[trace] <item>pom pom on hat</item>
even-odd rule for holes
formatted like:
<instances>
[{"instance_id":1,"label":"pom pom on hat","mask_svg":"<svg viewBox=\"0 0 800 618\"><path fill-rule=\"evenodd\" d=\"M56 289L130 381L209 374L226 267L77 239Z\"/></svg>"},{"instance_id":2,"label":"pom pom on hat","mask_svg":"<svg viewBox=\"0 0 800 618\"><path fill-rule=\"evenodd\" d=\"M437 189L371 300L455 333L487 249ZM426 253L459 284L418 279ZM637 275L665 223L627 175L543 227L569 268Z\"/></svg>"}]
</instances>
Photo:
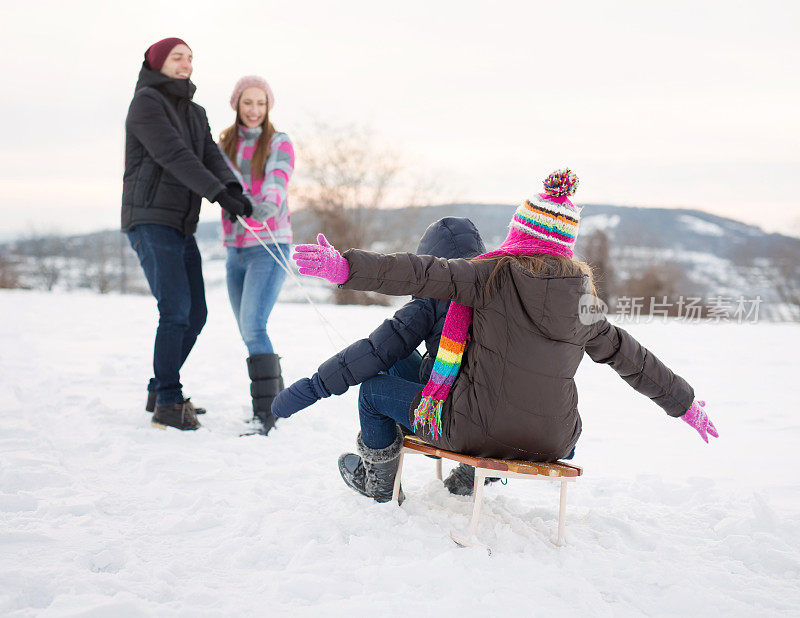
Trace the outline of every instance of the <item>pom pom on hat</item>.
<instances>
[{"instance_id":1,"label":"pom pom on hat","mask_svg":"<svg viewBox=\"0 0 800 618\"><path fill-rule=\"evenodd\" d=\"M572 258L579 227L581 209L576 207L568 198L576 192L578 184L578 178L569 168L551 173L544 181L544 192L536 194L530 199L523 202L512 217L509 233L504 245L525 245L530 249L533 242L536 246L536 253L547 253Z\"/></svg>"},{"instance_id":2,"label":"pom pom on hat","mask_svg":"<svg viewBox=\"0 0 800 618\"><path fill-rule=\"evenodd\" d=\"M546 194L553 197L566 197L574 195L579 184L579 178L568 168L563 170L558 170L549 175L544 181L544 189Z\"/></svg>"},{"instance_id":3,"label":"pom pom on hat","mask_svg":"<svg viewBox=\"0 0 800 618\"><path fill-rule=\"evenodd\" d=\"M244 90L253 87L259 88L265 92L267 96L267 105L268 111L271 111L275 103L275 97L267 81L262 77L255 75L248 75L239 79L234 87L230 100L230 104L233 110L238 112L238 106L239 100Z\"/></svg>"}]
</instances>

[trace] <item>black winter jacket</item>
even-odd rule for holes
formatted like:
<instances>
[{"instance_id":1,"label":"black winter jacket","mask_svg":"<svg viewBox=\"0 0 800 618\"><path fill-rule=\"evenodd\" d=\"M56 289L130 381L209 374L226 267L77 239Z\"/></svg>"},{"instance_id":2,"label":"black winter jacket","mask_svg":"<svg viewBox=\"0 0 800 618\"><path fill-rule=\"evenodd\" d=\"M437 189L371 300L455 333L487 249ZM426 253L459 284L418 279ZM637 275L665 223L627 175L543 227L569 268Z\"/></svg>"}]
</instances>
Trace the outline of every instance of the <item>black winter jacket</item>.
<instances>
[{"instance_id":1,"label":"black winter jacket","mask_svg":"<svg viewBox=\"0 0 800 618\"><path fill-rule=\"evenodd\" d=\"M392 318L386 320L366 338L355 342L323 363L318 370L319 375L330 394L340 395L350 387L360 383L387 370L396 362L410 356L424 340L427 351L420 370L420 383L427 383L437 351L446 314L450 304L449 300L413 297L411 301L398 310ZM446 258L472 258L486 251L478 230L469 219L448 217L435 222L428 227L419 244L417 253Z\"/></svg>"},{"instance_id":2,"label":"black winter jacket","mask_svg":"<svg viewBox=\"0 0 800 618\"><path fill-rule=\"evenodd\" d=\"M190 80L170 78L143 65L126 120L126 139L121 221L123 232L138 224L155 223L170 226L186 234L192 234L196 231L202 196L213 201L226 185L237 181L226 165L211 135L205 110L191 100L196 88Z\"/></svg>"}]
</instances>

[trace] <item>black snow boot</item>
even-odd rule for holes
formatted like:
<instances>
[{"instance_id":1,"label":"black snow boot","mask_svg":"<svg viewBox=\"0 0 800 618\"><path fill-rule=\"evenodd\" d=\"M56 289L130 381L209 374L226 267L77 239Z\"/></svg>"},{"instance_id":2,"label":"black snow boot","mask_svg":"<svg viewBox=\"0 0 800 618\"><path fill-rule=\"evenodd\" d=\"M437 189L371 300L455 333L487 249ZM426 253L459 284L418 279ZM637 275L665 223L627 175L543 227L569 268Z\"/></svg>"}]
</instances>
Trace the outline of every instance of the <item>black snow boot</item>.
<instances>
[{"instance_id":1,"label":"black snow boot","mask_svg":"<svg viewBox=\"0 0 800 618\"><path fill-rule=\"evenodd\" d=\"M271 405L273 401L283 388L283 382L279 359L281 358L276 354L259 354L247 358L248 373L251 380L251 391L253 414L253 421L259 425L258 433L265 435L274 427L276 419L271 412Z\"/></svg>"},{"instance_id":2,"label":"black snow boot","mask_svg":"<svg viewBox=\"0 0 800 618\"><path fill-rule=\"evenodd\" d=\"M360 431L357 437L357 445L358 455L350 453L344 454L338 460L340 474L347 485L358 492L381 503L389 502L392 497L395 478L397 472L400 452L403 442L403 435L398 427L396 438L393 443L386 448L374 449L368 447L364 444ZM402 503L404 497L401 489L398 502Z\"/></svg>"},{"instance_id":3,"label":"black snow boot","mask_svg":"<svg viewBox=\"0 0 800 618\"><path fill-rule=\"evenodd\" d=\"M151 422L154 426L165 430L168 426L183 430L197 430L201 425L197 419L194 409L187 400L182 403L169 405L156 405L155 410Z\"/></svg>"},{"instance_id":4,"label":"black snow boot","mask_svg":"<svg viewBox=\"0 0 800 618\"><path fill-rule=\"evenodd\" d=\"M458 495L472 495L474 487L475 475L475 468L463 463L459 463L459 465L452 470L448 477L444 480L444 484L450 493ZM498 478L490 478L486 477L483 484L486 485L499 480Z\"/></svg>"}]
</instances>

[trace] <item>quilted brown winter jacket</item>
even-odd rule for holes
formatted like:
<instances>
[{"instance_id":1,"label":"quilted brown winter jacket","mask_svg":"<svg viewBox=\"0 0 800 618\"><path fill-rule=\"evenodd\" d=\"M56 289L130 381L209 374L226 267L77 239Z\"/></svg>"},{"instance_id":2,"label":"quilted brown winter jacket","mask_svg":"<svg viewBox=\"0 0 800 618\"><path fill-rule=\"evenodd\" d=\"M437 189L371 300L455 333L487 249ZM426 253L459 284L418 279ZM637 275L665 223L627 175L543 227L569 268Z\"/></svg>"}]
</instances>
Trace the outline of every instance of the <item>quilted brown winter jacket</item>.
<instances>
[{"instance_id":1,"label":"quilted brown winter jacket","mask_svg":"<svg viewBox=\"0 0 800 618\"><path fill-rule=\"evenodd\" d=\"M694 400L694 390L624 330L611 324L603 317L589 325L579 320L579 299L587 292L588 279L585 275L564 277L534 274L512 261L501 269L488 293L485 285L496 263L492 261L449 260L413 254L385 255L354 249L343 254L350 264L350 277L342 288L455 300L474 309L469 339L458 376L442 411L442 434L436 445L473 456L552 461L569 455L582 430L574 376L585 352L596 362L608 363L633 388L652 399L671 416L682 416ZM411 419L419 394L409 410ZM423 439L433 441L427 433Z\"/></svg>"}]
</instances>

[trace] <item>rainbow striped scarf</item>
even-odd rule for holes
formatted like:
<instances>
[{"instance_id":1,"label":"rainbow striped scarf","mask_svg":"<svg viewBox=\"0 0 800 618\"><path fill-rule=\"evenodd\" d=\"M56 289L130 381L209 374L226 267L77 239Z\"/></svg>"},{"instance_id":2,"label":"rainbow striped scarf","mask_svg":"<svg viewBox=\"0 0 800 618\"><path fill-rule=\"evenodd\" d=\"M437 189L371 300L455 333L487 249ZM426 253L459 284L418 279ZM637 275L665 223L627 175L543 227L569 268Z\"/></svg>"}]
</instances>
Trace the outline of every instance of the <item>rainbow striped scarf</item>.
<instances>
[{"instance_id":1,"label":"rainbow striped scarf","mask_svg":"<svg viewBox=\"0 0 800 618\"><path fill-rule=\"evenodd\" d=\"M451 300L445 320L437 353L430 377L422 392L422 398L414 412L413 429L416 433L419 426L423 433L427 430L435 440L440 437L442 430L441 414L443 405L449 394L460 369L472 316L472 308ZM571 247L555 242L534 237L515 228L511 227L506 239L498 250L483 254L472 259L509 255L544 254L561 255L572 258L573 254Z\"/></svg>"},{"instance_id":2,"label":"rainbow striped scarf","mask_svg":"<svg viewBox=\"0 0 800 618\"><path fill-rule=\"evenodd\" d=\"M422 398L414 413L413 430L417 431L419 425L423 432L427 429L436 440L441 434L441 410L459 371L466 344L467 335L472 315L472 308L451 300L445 320L436 357L429 380L422 392Z\"/></svg>"}]
</instances>

